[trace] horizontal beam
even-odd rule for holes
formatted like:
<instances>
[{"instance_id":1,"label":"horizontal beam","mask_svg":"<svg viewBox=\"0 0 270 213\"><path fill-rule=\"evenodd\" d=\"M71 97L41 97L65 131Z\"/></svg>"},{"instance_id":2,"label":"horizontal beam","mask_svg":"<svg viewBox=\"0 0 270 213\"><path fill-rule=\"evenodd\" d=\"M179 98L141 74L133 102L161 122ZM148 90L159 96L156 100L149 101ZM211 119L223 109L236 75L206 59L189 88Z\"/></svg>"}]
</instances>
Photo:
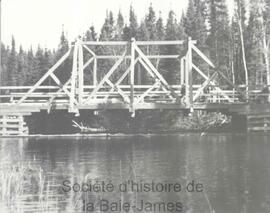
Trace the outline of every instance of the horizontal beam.
<instances>
[{"instance_id":1,"label":"horizontal beam","mask_svg":"<svg viewBox=\"0 0 270 213\"><path fill-rule=\"evenodd\" d=\"M31 93L33 94L29 95L29 98L48 98L53 96L61 98L61 97L65 97L69 96L65 93ZM202 96L212 97L216 95L221 95L225 94L229 96L232 96L236 94L232 91L221 91L223 92L215 91L210 91L210 93L206 94L202 94ZM15 93L11 95L0 95L1 98L12 98L21 97L25 94L23 93ZM116 94L118 94L118 92L112 91L114 92L108 91L100 91L96 93L98 94L97 95ZM249 96L251 97L267 97L270 95L266 93L262 93L264 94L253 94ZM169 92L167 91L152 91L149 93L154 94L166 94ZM135 90L134 92L139 95L144 93L146 90L147 89L138 91ZM181 90L176 90L173 92L181 94ZM124 89L123 93L128 94L130 94L129 93L128 89L126 92ZM88 92L85 92L84 95L85 96L87 97ZM194 93L198 90L194 90L193 93ZM116 87L120 88L119 86Z\"/></svg>"},{"instance_id":2,"label":"horizontal beam","mask_svg":"<svg viewBox=\"0 0 270 213\"><path fill-rule=\"evenodd\" d=\"M179 55L146 55L147 58L152 59L175 59L179 57ZM120 55L96 55L95 58L98 59L117 59L123 57ZM131 56L126 56L123 58L127 59L131 59Z\"/></svg>"},{"instance_id":3,"label":"horizontal beam","mask_svg":"<svg viewBox=\"0 0 270 213\"><path fill-rule=\"evenodd\" d=\"M59 93L55 92L51 93L44 93L34 92L27 97L32 98L49 98L54 96L56 98L67 97L68 95L64 92ZM216 95L221 95L234 96L237 94L236 91L230 90L222 90L222 93L221 91L215 90L216 91L211 91L207 94L202 94L202 96L206 96L210 97ZM11 93L13 94L0 95L0 98L16 98L21 97L25 95L25 93ZM263 97L267 97L270 95L267 93L253 93L248 95L250 96L248 97L256 98ZM135 89L134 93L141 94L151 87L150 85L150 87L138 88L139 87L133 89ZM98 94L96 95L114 94L118 94L117 92L105 91L100 91L96 93ZM153 91L150 93L162 94L166 94L168 91L167 92L163 91ZM120 89L124 89L123 93L129 94L129 90L124 90L126 89L120 86L116 86ZM181 89L177 89L173 92L181 94ZM109 86L105 88L100 88L103 89L110 89L111 87ZM193 90L194 93L198 91L199 90ZM88 94L88 91L85 91L85 94ZM5 101L10 103L10 100Z\"/></svg>"},{"instance_id":4,"label":"horizontal beam","mask_svg":"<svg viewBox=\"0 0 270 213\"><path fill-rule=\"evenodd\" d=\"M34 86L0 86L0 90L27 90L32 88ZM58 90L59 88L59 86L38 86L36 90L56 89ZM142 88L146 87L150 87L153 85L134 85L134 87L142 87ZM255 90L251 90L248 92L258 93L262 91L258 89L253 89ZM93 88L96 86L90 85L85 85L84 88ZM179 88L182 86L180 85L171 85L172 88ZM127 87L131 87L128 85L118 85L122 88ZM240 85L237 87L243 89L247 86L243 85ZM193 85L193 88L198 88L202 85ZM218 87L221 88L223 88L228 87L224 85L223 87L222 85ZM70 86L66 86L66 88L70 88ZM211 86L212 85L208 86L211 87ZM259 84L258 86L260 86ZM269 86L270 88L270 85Z\"/></svg>"},{"instance_id":5,"label":"horizontal beam","mask_svg":"<svg viewBox=\"0 0 270 213\"><path fill-rule=\"evenodd\" d=\"M135 41L135 44L140 45L182 45L186 42L183 40L177 40L175 41Z\"/></svg>"},{"instance_id":6,"label":"horizontal beam","mask_svg":"<svg viewBox=\"0 0 270 213\"><path fill-rule=\"evenodd\" d=\"M240 104L238 103L194 103L194 110L200 109L203 110L225 110L231 112L233 112L237 109L240 112L246 109L248 105L245 103ZM47 110L50 104L46 103L21 103L20 107L12 105L13 107L8 110L10 111L2 111L3 109L7 109L7 106L11 106L11 104L5 104L7 105L0 104L0 110L1 114L5 114L10 112L15 113L15 112L20 113L24 113L37 112L41 110ZM102 102L97 102L80 105L78 105L78 109L87 109L91 110L106 109L129 109L129 104L121 103L104 102L100 101ZM150 103L144 103L135 105L135 109L173 109L177 110L186 109L188 108L177 103L168 103L170 104L162 103L152 102ZM64 103L55 105L55 110L68 110L69 106L68 102ZM233 111L232 110L235 108L235 110Z\"/></svg>"},{"instance_id":7,"label":"horizontal beam","mask_svg":"<svg viewBox=\"0 0 270 213\"><path fill-rule=\"evenodd\" d=\"M82 42L82 45L86 45L101 46L108 46L127 45L131 42L127 41L88 41L86 42ZM186 42L183 40L178 40L174 41L133 41L138 45L182 45ZM196 43L196 41L193 41L193 43Z\"/></svg>"},{"instance_id":8,"label":"horizontal beam","mask_svg":"<svg viewBox=\"0 0 270 213\"><path fill-rule=\"evenodd\" d=\"M86 45L101 46L115 46L122 45L126 45L130 42L124 41L89 41L85 42L82 42L82 45Z\"/></svg>"},{"instance_id":9,"label":"horizontal beam","mask_svg":"<svg viewBox=\"0 0 270 213\"><path fill-rule=\"evenodd\" d=\"M2 86L1 85L0 90L22 90L27 89L25 90L30 89L34 86ZM37 90L40 89L57 89L60 87L56 86L39 86L38 85Z\"/></svg>"},{"instance_id":10,"label":"horizontal beam","mask_svg":"<svg viewBox=\"0 0 270 213\"><path fill-rule=\"evenodd\" d=\"M36 95L50 95L61 94L65 94L64 92L60 93L57 91L52 91L48 92L44 91L40 91L38 92L34 92L31 94ZM23 95L26 93L24 92L16 91L12 91L11 93L0 95L0 97L10 97L18 95ZM257 90L252 90L249 96L258 96L269 95L269 93L261 93L261 91ZM134 89L143 90L152 87L152 85L134 85ZM238 94L236 90L230 90L226 89L221 91L223 92L222 93L234 94ZM170 87L176 91L181 89L181 85L175 85ZM119 85L117 86L121 89L129 89L129 86L127 85ZM86 86L85 85L84 90L92 90L96 87L94 86ZM201 87L201 85L193 85L193 87L194 91L195 91ZM105 85L100 88L102 89L109 89L112 87L108 86ZM63 88L67 89L70 89L70 86L66 86ZM217 87L216 85L214 86L209 85L208 87ZM59 87L58 87L54 89L59 89Z\"/></svg>"}]
</instances>

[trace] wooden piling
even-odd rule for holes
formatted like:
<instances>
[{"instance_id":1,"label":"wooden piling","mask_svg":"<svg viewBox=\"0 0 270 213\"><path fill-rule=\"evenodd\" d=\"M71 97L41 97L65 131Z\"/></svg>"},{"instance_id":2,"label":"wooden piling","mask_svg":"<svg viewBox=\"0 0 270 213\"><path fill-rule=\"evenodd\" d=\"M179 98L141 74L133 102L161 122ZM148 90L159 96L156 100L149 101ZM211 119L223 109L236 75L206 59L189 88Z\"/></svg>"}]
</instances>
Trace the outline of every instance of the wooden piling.
<instances>
[{"instance_id":1,"label":"wooden piling","mask_svg":"<svg viewBox=\"0 0 270 213\"><path fill-rule=\"evenodd\" d=\"M10 136L19 135L21 136L28 135L29 131L27 126L25 122L24 121L24 115L22 114L14 114L6 115L8 114L4 114L0 115L0 136Z\"/></svg>"}]
</instances>

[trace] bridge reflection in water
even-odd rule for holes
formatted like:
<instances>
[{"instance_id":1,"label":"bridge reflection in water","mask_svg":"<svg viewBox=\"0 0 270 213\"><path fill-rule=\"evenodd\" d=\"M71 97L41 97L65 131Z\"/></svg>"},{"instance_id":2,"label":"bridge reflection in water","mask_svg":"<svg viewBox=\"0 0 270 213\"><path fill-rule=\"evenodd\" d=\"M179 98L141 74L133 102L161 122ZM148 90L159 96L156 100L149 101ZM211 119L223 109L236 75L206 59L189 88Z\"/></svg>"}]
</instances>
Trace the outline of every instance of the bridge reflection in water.
<instances>
[{"instance_id":1,"label":"bridge reflection in water","mask_svg":"<svg viewBox=\"0 0 270 213\"><path fill-rule=\"evenodd\" d=\"M198 134L180 135L128 137L124 138L98 139L87 139L83 140L69 139L0 139L0 181L1 191L0 200L1 212L27 212L31 213L42 212L83 212L81 207L82 201L86 197L95 201L102 198L112 201L117 200L129 200L138 202L142 199L146 201L157 202L181 201L184 205L184 212L196 212L209 213L212 209L220 213L240 212L253 213L268 213L270 209L269 199L270 193L269 181L270 175L270 139L269 135L256 134L247 135L213 134L202 137ZM122 193L64 193L61 189L62 183L65 179L74 182L82 182L88 179L104 181L112 180L116 184L126 180L143 180L147 182L154 180L158 182L177 182L184 184L192 180L200 182L204 185L204 193Z\"/></svg>"}]
</instances>

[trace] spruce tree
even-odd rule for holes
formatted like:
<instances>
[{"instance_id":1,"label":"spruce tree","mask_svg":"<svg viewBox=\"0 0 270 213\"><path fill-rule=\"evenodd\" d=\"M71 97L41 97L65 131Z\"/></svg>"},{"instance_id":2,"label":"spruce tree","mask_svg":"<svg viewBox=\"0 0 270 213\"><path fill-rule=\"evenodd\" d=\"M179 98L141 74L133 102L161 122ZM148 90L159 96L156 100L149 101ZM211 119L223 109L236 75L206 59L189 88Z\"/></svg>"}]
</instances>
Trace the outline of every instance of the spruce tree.
<instances>
[{"instance_id":1,"label":"spruce tree","mask_svg":"<svg viewBox=\"0 0 270 213\"><path fill-rule=\"evenodd\" d=\"M94 26L91 26L86 32L83 40L86 41L96 41L97 39L97 32L96 34Z\"/></svg>"},{"instance_id":2,"label":"spruce tree","mask_svg":"<svg viewBox=\"0 0 270 213\"><path fill-rule=\"evenodd\" d=\"M176 84L178 80L177 81L177 76L179 68L179 62L178 62L173 59L168 59L162 63L161 67L163 74L168 82L170 83L168 84ZM171 10L169 13L166 26L165 35L165 40L178 40L183 39L179 37L179 28L175 15L175 13ZM169 45L164 47L165 50L164 53L169 55L178 54L176 53L180 51L178 48L174 46Z\"/></svg>"},{"instance_id":3,"label":"spruce tree","mask_svg":"<svg viewBox=\"0 0 270 213\"><path fill-rule=\"evenodd\" d=\"M107 11L106 13L106 17L104 21L104 23L101 29L100 40L105 41L111 41L115 39L115 27L114 25L115 23L113 15L111 11ZM98 60L99 73L98 77L101 79L113 65L115 61L113 60ZM106 46L101 46L97 48L97 53L101 55L116 55L116 51L110 47Z\"/></svg>"},{"instance_id":4,"label":"spruce tree","mask_svg":"<svg viewBox=\"0 0 270 213\"><path fill-rule=\"evenodd\" d=\"M67 39L63 28L62 31L60 39L60 42L58 46L57 55L56 57L57 59L62 57L68 50L69 48L68 39Z\"/></svg>"},{"instance_id":5,"label":"spruce tree","mask_svg":"<svg viewBox=\"0 0 270 213\"><path fill-rule=\"evenodd\" d=\"M136 38L137 30L138 29L137 16L136 17L135 12L132 6L130 6L129 20L130 34L130 38L132 38L132 37Z\"/></svg>"},{"instance_id":6,"label":"spruce tree","mask_svg":"<svg viewBox=\"0 0 270 213\"><path fill-rule=\"evenodd\" d=\"M152 4L149 6L148 13L145 18L145 25L147 29L148 33L148 37L147 40L156 40L157 38L156 20L156 17L155 12L153 8Z\"/></svg>"},{"instance_id":7,"label":"spruce tree","mask_svg":"<svg viewBox=\"0 0 270 213\"><path fill-rule=\"evenodd\" d=\"M136 72L137 76L136 77L138 84L146 84L150 83L148 75L145 70L143 72L143 68L139 62L137 66L138 68L138 72ZM138 29L137 35L137 39L141 41L147 41L149 37L149 32L146 25L145 21L142 21ZM140 48L145 54L149 54L149 47L143 46L140 47Z\"/></svg>"},{"instance_id":8,"label":"spruce tree","mask_svg":"<svg viewBox=\"0 0 270 213\"><path fill-rule=\"evenodd\" d=\"M207 31L206 22L205 18L204 11L206 7L206 2L204 1L193 0L189 0L189 3L187 11L186 16L182 19L184 23L185 32L192 40L196 40L197 41L196 45L202 52L208 56L209 55L208 51L209 51L207 43L206 45L207 37ZM193 55L193 63L203 71L208 73L209 69L208 65L196 54ZM200 83L202 79L202 77L198 75L194 75L193 77L194 79L194 83Z\"/></svg>"},{"instance_id":9,"label":"spruce tree","mask_svg":"<svg viewBox=\"0 0 270 213\"><path fill-rule=\"evenodd\" d=\"M119 40L119 41L123 40L123 36L124 24L125 24L124 22L124 18L120 10L119 11L116 24L115 35L115 40Z\"/></svg>"},{"instance_id":10,"label":"spruce tree","mask_svg":"<svg viewBox=\"0 0 270 213\"><path fill-rule=\"evenodd\" d=\"M185 33L189 36L193 38L191 39L195 39L195 35L197 38L196 31L196 25L195 27L196 21L196 11L195 7L194 2L193 0L189 0L188 9L187 7L186 18L185 16L184 21Z\"/></svg>"},{"instance_id":11,"label":"spruce tree","mask_svg":"<svg viewBox=\"0 0 270 213\"><path fill-rule=\"evenodd\" d=\"M180 20L178 24L177 37L179 40L186 40L188 36L185 32L185 26L184 28L185 22L185 16L184 12L183 12Z\"/></svg>"},{"instance_id":12,"label":"spruce tree","mask_svg":"<svg viewBox=\"0 0 270 213\"><path fill-rule=\"evenodd\" d=\"M264 57L266 70L267 80L267 84L270 85L270 12L269 14L270 8L270 0L264 0L264 8L263 12L264 20L264 34L263 39L264 53ZM269 89L270 91L270 88L268 88ZM270 101L270 98L269 99Z\"/></svg>"},{"instance_id":13,"label":"spruce tree","mask_svg":"<svg viewBox=\"0 0 270 213\"><path fill-rule=\"evenodd\" d=\"M149 37L148 32L148 30L144 21L141 21L140 26L138 28L137 35L137 39L143 41L147 41Z\"/></svg>"},{"instance_id":14,"label":"spruce tree","mask_svg":"<svg viewBox=\"0 0 270 213\"><path fill-rule=\"evenodd\" d=\"M122 41L124 38L124 29L125 25L124 18L121 11L119 10L117 17L114 35L114 40L118 41ZM116 81L125 70L126 68L126 64L123 63L119 65L118 72L112 76L113 80ZM114 48L114 54L121 55L123 54L125 47L119 46L118 46Z\"/></svg>"},{"instance_id":15,"label":"spruce tree","mask_svg":"<svg viewBox=\"0 0 270 213\"><path fill-rule=\"evenodd\" d=\"M154 41L157 40L157 28L156 15L153 7L151 3L148 10L148 12L145 17L145 21L144 19L146 30L147 28L146 40ZM158 54L159 51L158 46L149 46L147 49L147 54L149 55L153 55ZM156 61L153 60L152 62L156 65Z\"/></svg>"},{"instance_id":16,"label":"spruce tree","mask_svg":"<svg viewBox=\"0 0 270 213\"><path fill-rule=\"evenodd\" d=\"M248 77L248 75L245 63L246 57L247 55L245 50L248 48L246 48L247 42L246 17L247 5L245 0L235 0L235 7L233 17L232 16L231 33L232 39L231 43L232 57L231 55L232 68L233 79L236 83L241 84L245 84L246 74ZM244 61L243 57L245 57Z\"/></svg>"},{"instance_id":17,"label":"spruce tree","mask_svg":"<svg viewBox=\"0 0 270 213\"><path fill-rule=\"evenodd\" d=\"M17 71L17 55L16 51L15 40L13 36L12 35L11 49L10 53L8 57L7 68L7 76L8 84L13 86L17 85L18 80Z\"/></svg>"},{"instance_id":18,"label":"spruce tree","mask_svg":"<svg viewBox=\"0 0 270 213\"><path fill-rule=\"evenodd\" d=\"M110 10L110 12L107 11L105 21L101 29L100 40L104 41L108 41L113 40L114 36L114 21L113 14Z\"/></svg>"},{"instance_id":19,"label":"spruce tree","mask_svg":"<svg viewBox=\"0 0 270 213\"><path fill-rule=\"evenodd\" d=\"M157 35L156 34L157 40L164 40L165 36L165 29L162 16L161 11L159 14L159 17L156 23L156 27Z\"/></svg>"},{"instance_id":20,"label":"spruce tree","mask_svg":"<svg viewBox=\"0 0 270 213\"><path fill-rule=\"evenodd\" d=\"M62 64L55 72L55 73L59 79L62 83L63 84L69 79L71 75L72 59L72 53L69 58L65 60ZM56 55L54 63L62 57L69 49L69 43L64 31L64 29L62 29L62 32L60 38L60 42L58 46L58 48L56 52Z\"/></svg>"},{"instance_id":21,"label":"spruce tree","mask_svg":"<svg viewBox=\"0 0 270 213\"><path fill-rule=\"evenodd\" d=\"M20 75L20 80L19 85L24 85L24 84L26 80L26 75L28 71L27 66L27 56L24 51L21 45L20 47L18 57L18 68L17 66L18 73L19 77Z\"/></svg>"},{"instance_id":22,"label":"spruce tree","mask_svg":"<svg viewBox=\"0 0 270 213\"><path fill-rule=\"evenodd\" d=\"M245 75L244 72L242 64L241 53L241 45L240 36L239 27L237 19L238 19L235 13L232 19L231 30L231 35L232 43L231 41L232 49L232 66L233 82L237 83L244 84Z\"/></svg>"},{"instance_id":23,"label":"spruce tree","mask_svg":"<svg viewBox=\"0 0 270 213\"><path fill-rule=\"evenodd\" d=\"M222 72L227 76L230 77L230 68L231 70L230 61L230 30L228 10L226 2L226 0L211 0L210 5L210 34L208 39L208 43L210 47L210 55L212 60L218 69Z\"/></svg>"},{"instance_id":24,"label":"spruce tree","mask_svg":"<svg viewBox=\"0 0 270 213\"><path fill-rule=\"evenodd\" d=\"M123 30L124 36L123 34L124 40L129 41L134 37L134 38L138 39L137 35L138 27L137 17L133 8L131 4L130 6L129 15L129 25L126 25Z\"/></svg>"},{"instance_id":25,"label":"spruce tree","mask_svg":"<svg viewBox=\"0 0 270 213\"><path fill-rule=\"evenodd\" d=\"M36 65L35 72L36 70L35 81L36 81L43 75L45 71L44 64L44 55L43 50L38 44L38 48L35 55Z\"/></svg>"},{"instance_id":26,"label":"spruce tree","mask_svg":"<svg viewBox=\"0 0 270 213\"><path fill-rule=\"evenodd\" d=\"M0 76L1 74L0 78L1 82L0 82L2 86L8 85L7 67L8 61L9 51L10 53L9 47L5 47L5 46L3 43L1 46L2 50L1 48L1 69L2 67L1 71Z\"/></svg>"},{"instance_id":27,"label":"spruce tree","mask_svg":"<svg viewBox=\"0 0 270 213\"><path fill-rule=\"evenodd\" d=\"M262 9L259 4L262 0L254 0L253 2L252 0L250 7L250 11L249 24L247 29L248 33L248 67L250 71L249 75L250 75L251 82L255 85L261 85L265 83L266 71L264 63L263 52L263 19L263 13Z\"/></svg>"},{"instance_id":28,"label":"spruce tree","mask_svg":"<svg viewBox=\"0 0 270 213\"><path fill-rule=\"evenodd\" d=\"M34 81L33 75L34 77L35 75L35 68L36 68L34 55L33 51L32 46L31 46L27 53L27 65L28 73L27 71L25 85L32 85L37 82Z\"/></svg>"}]
</instances>

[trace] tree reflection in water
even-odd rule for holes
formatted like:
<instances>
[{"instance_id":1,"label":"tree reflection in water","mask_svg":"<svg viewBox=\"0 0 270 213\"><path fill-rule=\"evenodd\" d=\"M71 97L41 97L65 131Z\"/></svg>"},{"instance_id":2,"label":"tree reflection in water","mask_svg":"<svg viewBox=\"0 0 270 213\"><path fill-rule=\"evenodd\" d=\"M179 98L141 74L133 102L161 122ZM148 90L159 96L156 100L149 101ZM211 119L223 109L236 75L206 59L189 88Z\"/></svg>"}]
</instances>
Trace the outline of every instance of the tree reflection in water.
<instances>
[{"instance_id":1,"label":"tree reflection in water","mask_svg":"<svg viewBox=\"0 0 270 213\"><path fill-rule=\"evenodd\" d=\"M96 202L100 199L131 201L133 205L143 200L153 202L181 201L184 205L184 212L193 212L208 213L212 211L224 213L234 212L259 213L270 212L269 202L270 194L270 185L269 181L270 175L270 136L261 134L238 135L226 134L209 134L202 137L198 134L186 134L184 135L143 136L103 139L14 139L0 139L0 208L2 212L82 212L83 200ZM64 180L81 183L88 180L111 181L116 185L127 180L151 182L153 180L157 182L178 182L184 185L193 180L204 184L204 193L187 193L183 191L179 193L172 192L168 193L150 193L132 192L122 193L114 192L110 193L74 192L65 193L61 187Z\"/></svg>"}]
</instances>

